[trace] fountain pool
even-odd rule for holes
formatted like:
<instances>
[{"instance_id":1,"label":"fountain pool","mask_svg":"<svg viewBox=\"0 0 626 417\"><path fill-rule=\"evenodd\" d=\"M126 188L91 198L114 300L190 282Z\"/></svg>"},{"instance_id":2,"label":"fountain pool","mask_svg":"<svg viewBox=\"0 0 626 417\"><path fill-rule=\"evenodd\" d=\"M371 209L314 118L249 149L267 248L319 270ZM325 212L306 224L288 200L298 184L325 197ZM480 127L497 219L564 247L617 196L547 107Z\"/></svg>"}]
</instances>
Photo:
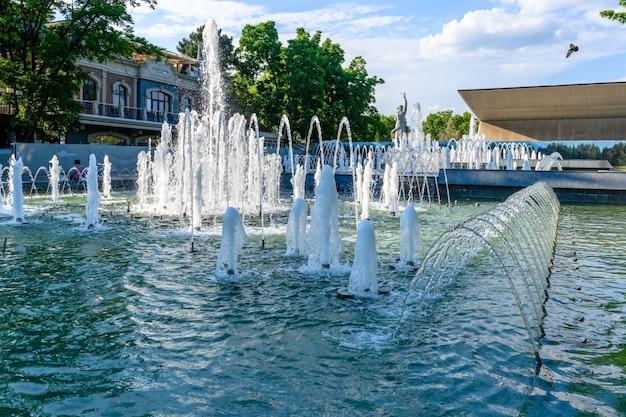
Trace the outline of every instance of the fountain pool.
<instances>
[{"instance_id":1,"label":"fountain pool","mask_svg":"<svg viewBox=\"0 0 626 417\"><path fill-rule=\"evenodd\" d=\"M272 214L262 231L258 219L243 216L247 239L239 257L237 275L215 275L221 237L221 217L206 217L204 230L195 235L195 251L190 251L188 222L173 217L141 216L126 212L135 194L114 193L100 205L101 221L93 230L84 226L85 195L67 196L55 205L46 197L27 197L24 204L28 224L17 224L10 214L0 214L0 246L4 242L0 267L0 414L18 416L44 415L201 416L377 415L381 416L456 415L624 415L626 411L626 338L625 309L626 208L619 206L562 206L554 261L543 321L546 336L538 341L543 365L538 372L527 333L505 285L491 279L489 259L476 259L417 312L402 315L403 303L414 273L389 268L400 255L399 219L372 205L369 216L376 233L379 282L393 284L392 293L376 298L346 300L336 297L337 289L348 285L349 275L299 274L304 257L286 256L285 232L289 208ZM419 214L424 253L446 230L495 206L492 202L466 203L447 209L423 209ZM343 264L352 262L355 234L353 205L342 201L339 206Z\"/></svg>"}]
</instances>

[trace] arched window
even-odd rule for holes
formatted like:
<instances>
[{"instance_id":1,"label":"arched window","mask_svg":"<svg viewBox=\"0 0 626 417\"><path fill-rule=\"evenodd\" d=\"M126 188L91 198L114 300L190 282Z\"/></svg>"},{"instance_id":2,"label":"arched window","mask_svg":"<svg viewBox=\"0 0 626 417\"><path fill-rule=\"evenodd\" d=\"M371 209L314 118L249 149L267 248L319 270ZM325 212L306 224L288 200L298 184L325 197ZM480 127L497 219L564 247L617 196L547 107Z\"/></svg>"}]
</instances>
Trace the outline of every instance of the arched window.
<instances>
[{"instance_id":1,"label":"arched window","mask_svg":"<svg viewBox=\"0 0 626 417\"><path fill-rule=\"evenodd\" d=\"M87 78L83 83L82 90L82 100L85 101L92 101L96 100L97 96L96 87L96 81L91 78Z\"/></svg>"},{"instance_id":2,"label":"arched window","mask_svg":"<svg viewBox=\"0 0 626 417\"><path fill-rule=\"evenodd\" d=\"M128 90L125 86L120 83L116 83L113 87L113 104L115 108L122 107L128 107Z\"/></svg>"}]
</instances>

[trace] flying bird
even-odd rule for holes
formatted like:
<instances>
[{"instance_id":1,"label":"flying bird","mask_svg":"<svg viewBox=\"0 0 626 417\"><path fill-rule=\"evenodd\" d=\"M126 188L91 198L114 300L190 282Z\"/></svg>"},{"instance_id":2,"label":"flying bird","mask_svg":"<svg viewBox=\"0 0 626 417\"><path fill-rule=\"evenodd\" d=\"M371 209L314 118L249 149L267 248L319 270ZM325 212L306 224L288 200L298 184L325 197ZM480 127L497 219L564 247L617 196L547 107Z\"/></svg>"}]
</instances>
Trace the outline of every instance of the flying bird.
<instances>
[{"instance_id":1,"label":"flying bird","mask_svg":"<svg viewBox=\"0 0 626 417\"><path fill-rule=\"evenodd\" d=\"M569 58L571 54L579 50L578 46L577 46L572 43L571 43L568 52L567 50L566 58Z\"/></svg>"}]
</instances>

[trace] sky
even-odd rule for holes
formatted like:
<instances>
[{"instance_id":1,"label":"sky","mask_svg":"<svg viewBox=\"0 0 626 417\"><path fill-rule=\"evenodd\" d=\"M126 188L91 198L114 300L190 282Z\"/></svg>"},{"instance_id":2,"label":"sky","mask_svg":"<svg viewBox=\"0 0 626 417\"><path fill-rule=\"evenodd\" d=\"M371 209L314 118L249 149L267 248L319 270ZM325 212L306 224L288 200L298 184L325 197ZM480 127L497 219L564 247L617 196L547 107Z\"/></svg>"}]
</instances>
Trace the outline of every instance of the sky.
<instances>
[{"instance_id":1,"label":"sky","mask_svg":"<svg viewBox=\"0 0 626 417\"><path fill-rule=\"evenodd\" d=\"M430 113L446 110L459 114L470 110L460 96L457 90L626 81L626 26L600 17L599 12L606 9L625 11L616 0L441 0L437 1L413 0L306 1L296 0L257 0L227 1L203 0L158 0L154 10L144 6L132 10L135 33L166 49L176 52L176 45L210 19L237 44L243 26L274 20L283 46L296 35L296 28L303 27L310 35L320 30L323 38L341 46L345 54L345 65L358 56L365 58L368 75L380 77L386 82L376 88L376 106L381 114L392 115L402 102L402 93L406 93L409 108L419 105L423 119ZM580 49L566 59L566 54L572 42Z\"/></svg>"}]
</instances>

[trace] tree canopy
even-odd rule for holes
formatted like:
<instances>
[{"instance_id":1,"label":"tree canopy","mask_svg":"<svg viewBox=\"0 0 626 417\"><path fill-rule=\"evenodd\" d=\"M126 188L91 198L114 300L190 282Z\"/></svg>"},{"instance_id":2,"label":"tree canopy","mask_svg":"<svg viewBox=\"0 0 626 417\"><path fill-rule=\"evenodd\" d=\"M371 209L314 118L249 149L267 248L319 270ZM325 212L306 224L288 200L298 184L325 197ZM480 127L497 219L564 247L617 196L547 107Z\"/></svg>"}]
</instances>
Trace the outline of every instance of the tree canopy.
<instances>
[{"instance_id":1,"label":"tree canopy","mask_svg":"<svg viewBox=\"0 0 626 417\"><path fill-rule=\"evenodd\" d=\"M461 115L453 114L452 110L445 110L437 112L428 115L422 125L423 130L425 134L429 134L433 140L448 141L451 139L459 139L464 135L468 134L472 115L468 112L465 112Z\"/></svg>"},{"instance_id":2,"label":"tree canopy","mask_svg":"<svg viewBox=\"0 0 626 417\"><path fill-rule=\"evenodd\" d=\"M75 98L86 75L76 64L80 58L101 62L119 57L129 57L135 52L161 55L162 51L145 40L133 34L132 20L127 8L145 5L154 8L156 0L74 0L70 2L58 0L0 0L0 87L14 93L5 95L6 104L10 105L13 127L20 132L21 140L32 141L35 136L49 138L76 128L79 124L80 105Z\"/></svg>"},{"instance_id":3,"label":"tree canopy","mask_svg":"<svg viewBox=\"0 0 626 417\"><path fill-rule=\"evenodd\" d=\"M612 9L608 9L610 10L604 10L600 12L600 16L606 18L610 20L615 20L622 24L626 23L626 12L622 11L623 12L616 11ZM623 7L626 7L626 0L620 0L619 5Z\"/></svg>"},{"instance_id":4,"label":"tree canopy","mask_svg":"<svg viewBox=\"0 0 626 417\"><path fill-rule=\"evenodd\" d=\"M255 113L261 127L266 130L276 131L283 113L289 117L293 139L304 139L312 116L318 116L326 139L335 135L342 118L346 116L349 121L354 140L372 141L377 139L388 140L389 131L385 117L380 115L375 107L375 87L385 81L375 76L369 76L363 57L356 57L346 65L344 50L329 39L322 40L321 31L312 35L303 28L297 29L295 38L288 41L286 46L281 43L274 22L270 21L254 25L247 25L243 28L238 47L233 50L227 48L233 44L220 40L220 57L232 67L222 69L228 72L227 95L231 109L247 115ZM194 36L197 43L202 41L201 36ZM226 50L221 49L226 43ZM201 34L202 29L195 31Z\"/></svg>"}]
</instances>

